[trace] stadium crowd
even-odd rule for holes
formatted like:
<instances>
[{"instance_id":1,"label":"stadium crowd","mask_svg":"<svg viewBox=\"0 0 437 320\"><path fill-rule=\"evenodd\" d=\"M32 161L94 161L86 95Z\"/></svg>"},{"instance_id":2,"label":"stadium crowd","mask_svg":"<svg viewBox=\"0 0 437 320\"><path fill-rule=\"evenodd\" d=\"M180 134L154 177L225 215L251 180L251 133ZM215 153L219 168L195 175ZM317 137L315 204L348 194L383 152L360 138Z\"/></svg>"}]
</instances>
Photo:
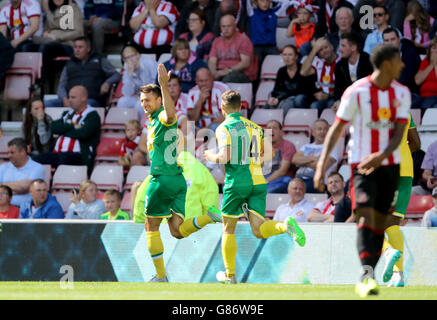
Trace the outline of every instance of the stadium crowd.
<instances>
[{"instance_id":1,"label":"stadium crowd","mask_svg":"<svg viewBox=\"0 0 437 320\"><path fill-rule=\"evenodd\" d=\"M0 218L132 219L133 201L127 175L136 166L150 166L147 148L147 119L139 100L139 88L146 83L157 83L157 65L162 62L172 73L169 88L177 110L178 124L187 147L192 144L195 157L207 167L221 190L224 177L223 167L205 160L203 150L215 140L213 132L224 119L220 111L222 93L230 88L244 91L242 114L266 128L276 156L264 166L269 194L282 196L282 203L268 196L268 217L282 221L288 214L303 222L352 222L350 200L348 196L347 133L332 154L325 182L328 191L322 194L313 187L314 170L326 135L345 89L357 80L372 73L369 56L375 46L381 43L390 43L398 48L405 66L398 81L412 91L412 108L419 110L419 119L428 109L437 107L437 2L425 0L192 0L181 1L145 0L109 0L104 2L91 0L4 0L0 12L0 41L2 50L0 84L5 91L7 72L17 52L41 52L42 58L41 90L31 91L26 104L21 135L8 142L8 161L0 166ZM437 196L436 140L426 151L416 151L413 156L416 176L412 193ZM44 165L49 165L50 175L63 165L86 166L86 175L79 186L55 188L51 177L47 180ZM91 178L96 167L103 163L121 166L123 184L108 188ZM135 110L122 126L115 129L105 125L105 118L112 109ZM107 48L110 41L121 44L117 62L111 59ZM73 28L65 25L63 5L71 7ZM103 158L104 140L112 144L112 159ZM58 214L59 204L55 197L62 192L69 194L62 204L63 214ZM307 110L313 117L308 123L298 123ZM372 7L370 19L360 8L365 5ZM64 107L54 119L50 110ZM295 118L292 126L286 119Z\"/></svg>"}]
</instances>

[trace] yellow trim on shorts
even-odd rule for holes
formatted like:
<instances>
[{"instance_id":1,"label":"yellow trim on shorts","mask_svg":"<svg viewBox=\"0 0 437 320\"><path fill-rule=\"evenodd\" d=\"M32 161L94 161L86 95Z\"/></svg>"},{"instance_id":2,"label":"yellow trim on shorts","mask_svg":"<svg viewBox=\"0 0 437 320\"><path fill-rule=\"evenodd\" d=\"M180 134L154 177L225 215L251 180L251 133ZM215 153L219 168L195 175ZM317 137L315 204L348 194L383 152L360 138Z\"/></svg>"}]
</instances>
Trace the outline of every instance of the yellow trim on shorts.
<instances>
[{"instance_id":1,"label":"yellow trim on shorts","mask_svg":"<svg viewBox=\"0 0 437 320\"><path fill-rule=\"evenodd\" d=\"M265 220L265 217L264 217L256 211L252 209L249 209L249 211L257 216L263 220Z\"/></svg>"},{"instance_id":2,"label":"yellow trim on shorts","mask_svg":"<svg viewBox=\"0 0 437 320\"><path fill-rule=\"evenodd\" d=\"M224 214L222 211L222 216L229 218L238 218L236 219L243 217L244 215L244 213L242 213L239 215L232 215Z\"/></svg>"}]
</instances>

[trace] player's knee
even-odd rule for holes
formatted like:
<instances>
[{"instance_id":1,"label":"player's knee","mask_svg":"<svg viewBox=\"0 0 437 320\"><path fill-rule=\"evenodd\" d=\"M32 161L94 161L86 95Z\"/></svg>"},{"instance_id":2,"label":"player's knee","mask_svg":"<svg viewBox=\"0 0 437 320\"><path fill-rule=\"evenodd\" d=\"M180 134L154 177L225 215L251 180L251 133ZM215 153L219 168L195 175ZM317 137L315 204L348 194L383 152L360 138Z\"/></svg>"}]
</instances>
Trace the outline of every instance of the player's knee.
<instances>
[{"instance_id":1,"label":"player's knee","mask_svg":"<svg viewBox=\"0 0 437 320\"><path fill-rule=\"evenodd\" d=\"M263 239L263 235L262 237L261 233L259 229L252 229L252 232L255 237L259 239Z\"/></svg>"},{"instance_id":2,"label":"player's knee","mask_svg":"<svg viewBox=\"0 0 437 320\"><path fill-rule=\"evenodd\" d=\"M184 238L178 230L170 229L170 232L173 237L177 239L181 239Z\"/></svg>"}]
</instances>

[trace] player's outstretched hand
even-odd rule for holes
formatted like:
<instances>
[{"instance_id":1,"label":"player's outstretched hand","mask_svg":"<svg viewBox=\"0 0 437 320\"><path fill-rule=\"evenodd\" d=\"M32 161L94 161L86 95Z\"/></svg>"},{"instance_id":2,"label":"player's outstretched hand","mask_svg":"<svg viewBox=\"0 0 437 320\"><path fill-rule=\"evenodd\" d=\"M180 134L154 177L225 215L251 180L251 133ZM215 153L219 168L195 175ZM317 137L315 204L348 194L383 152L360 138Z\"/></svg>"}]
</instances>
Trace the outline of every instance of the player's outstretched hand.
<instances>
[{"instance_id":1,"label":"player's outstretched hand","mask_svg":"<svg viewBox=\"0 0 437 320\"><path fill-rule=\"evenodd\" d=\"M171 73L171 70L167 72L167 71L164 65L163 64L159 64L157 68L158 74L158 84L159 82L160 86L165 85L167 85L169 81Z\"/></svg>"}]
</instances>

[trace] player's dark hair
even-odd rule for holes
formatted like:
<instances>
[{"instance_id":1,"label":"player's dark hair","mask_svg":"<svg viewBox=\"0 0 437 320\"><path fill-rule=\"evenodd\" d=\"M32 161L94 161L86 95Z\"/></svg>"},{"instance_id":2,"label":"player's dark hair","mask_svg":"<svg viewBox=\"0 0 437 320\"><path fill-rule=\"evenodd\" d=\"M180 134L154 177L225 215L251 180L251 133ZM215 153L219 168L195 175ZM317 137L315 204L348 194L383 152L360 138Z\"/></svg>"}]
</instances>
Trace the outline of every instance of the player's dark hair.
<instances>
[{"instance_id":1,"label":"player's dark hair","mask_svg":"<svg viewBox=\"0 0 437 320\"><path fill-rule=\"evenodd\" d=\"M140 92L145 93L153 93L156 97L160 97L162 98L161 90L159 86L155 84L148 84L146 85L142 85L144 86L140 87Z\"/></svg>"},{"instance_id":2,"label":"player's dark hair","mask_svg":"<svg viewBox=\"0 0 437 320\"><path fill-rule=\"evenodd\" d=\"M225 109L235 110L239 110L241 106L241 97L239 93L237 91L233 90L228 90L223 93L221 97L222 103L225 107Z\"/></svg>"},{"instance_id":3,"label":"player's dark hair","mask_svg":"<svg viewBox=\"0 0 437 320\"><path fill-rule=\"evenodd\" d=\"M393 59L396 55L399 55L399 51L398 48L388 44L380 44L373 49L370 58L370 60L374 68L375 69L379 69L383 63L385 61L389 61Z\"/></svg>"}]
</instances>

